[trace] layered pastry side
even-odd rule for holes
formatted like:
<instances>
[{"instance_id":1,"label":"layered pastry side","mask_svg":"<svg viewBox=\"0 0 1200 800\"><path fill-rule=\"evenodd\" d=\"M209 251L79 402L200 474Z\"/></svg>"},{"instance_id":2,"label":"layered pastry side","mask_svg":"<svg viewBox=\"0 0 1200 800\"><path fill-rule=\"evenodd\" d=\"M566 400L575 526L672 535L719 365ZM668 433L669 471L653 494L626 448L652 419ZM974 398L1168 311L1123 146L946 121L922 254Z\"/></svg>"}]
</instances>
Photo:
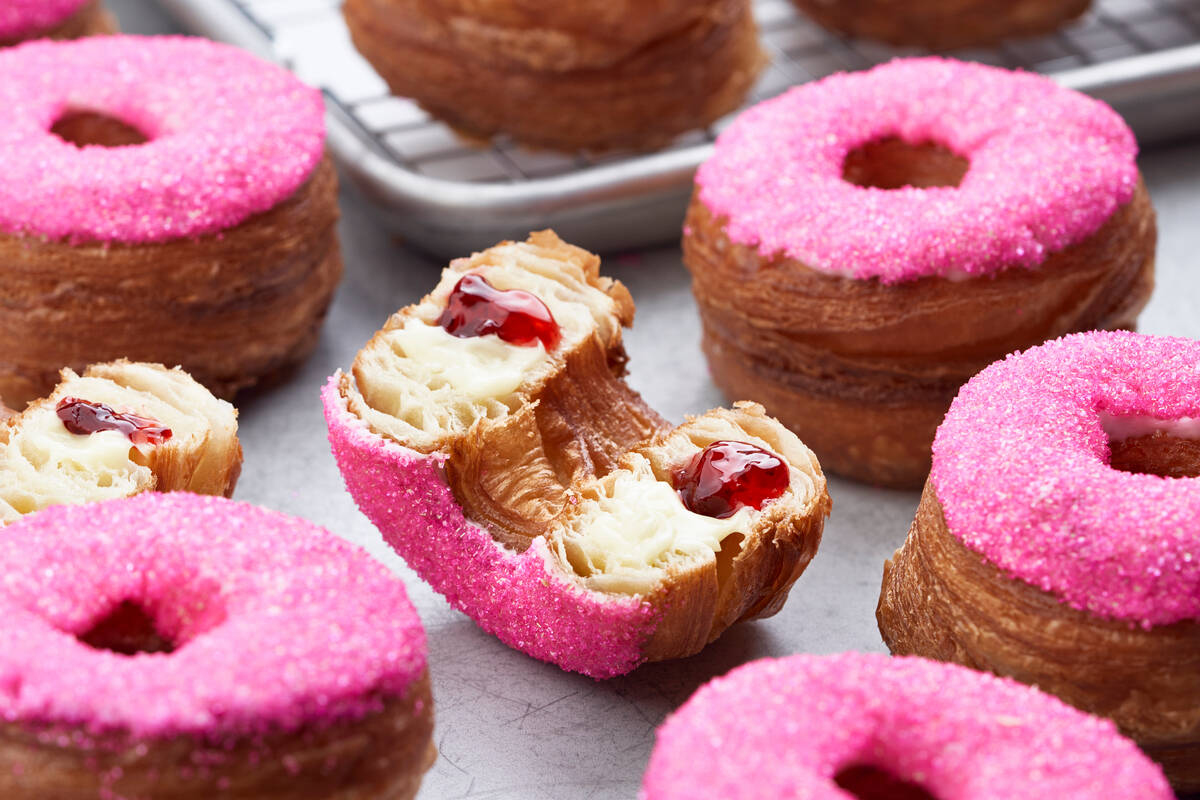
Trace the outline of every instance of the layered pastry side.
<instances>
[{"instance_id":1,"label":"layered pastry side","mask_svg":"<svg viewBox=\"0 0 1200 800\"><path fill-rule=\"evenodd\" d=\"M880 485L917 489L928 473L932 435L961 384L998 357L1079 330L1132 328L1152 289L1156 238L1155 214L1137 169L1135 137L1111 108L1039 76L935 58L896 60L870 71L837 75L793 90L744 113L719 137L713 157L699 169L682 245L703 324L703 344L715 381L728 395L753 397L804 439L832 472Z\"/></svg>"},{"instance_id":2,"label":"layered pastry side","mask_svg":"<svg viewBox=\"0 0 1200 800\"><path fill-rule=\"evenodd\" d=\"M12 46L25 41L44 38L55 39L74 39L94 35L114 33L117 29L115 20L105 7L102 0L7 0L0 7L0 47Z\"/></svg>"},{"instance_id":3,"label":"layered pastry side","mask_svg":"<svg viewBox=\"0 0 1200 800\"><path fill-rule=\"evenodd\" d=\"M143 495L81 506L58 506L26 517L4 531L0 551L0 795L9 800L411 800L434 757L433 710L424 631L401 582L363 551L309 522L229 500L181 493Z\"/></svg>"},{"instance_id":4,"label":"layered pastry side","mask_svg":"<svg viewBox=\"0 0 1200 800\"><path fill-rule=\"evenodd\" d=\"M665 145L681 133L706 126L739 106L765 62L749 0L616 0L571 0L550 4L520 0L480 3L465 0L348 0L343 9L354 44L398 96L412 97L430 113L473 139L505 133L523 144L563 150L628 148L645 150Z\"/></svg>"},{"instance_id":5,"label":"layered pastry side","mask_svg":"<svg viewBox=\"0 0 1200 800\"><path fill-rule=\"evenodd\" d=\"M901 46L917 46L937 51L993 45L1004 39L1048 34L1066 25L1086 12L1093 0L792 0L798 8L822 26L844 35L879 40Z\"/></svg>"},{"instance_id":6,"label":"layered pastry side","mask_svg":"<svg viewBox=\"0 0 1200 800\"><path fill-rule=\"evenodd\" d=\"M1031 687L956 666L914 658L891 658L877 654L845 653L826 656L801 655L751 662L705 684L660 726L638 800L759 800L772 797L811 800L1097 800L1170 800L1174 797L1160 769L1107 721L1086 715Z\"/></svg>"},{"instance_id":7,"label":"layered pastry side","mask_svg":"<svg viewBox=\"0 0 1200 800\"><path fill-rule=\"evenodd\" d=\"M1095 332L1068 336L999 361L969 382L958 395L934 442L933 467L905 545L886 565L877 615L883 639L894 652L957 662L1033 684L1084 710L1110 718L1164 768L1169 779L1182 793L1200 789L1200 342L1123 332Z\"/></svg>"},{"instance_id":8,"label":"layered pastry side","mask_svg":"<svg viewBox=\"0 0 1200 800\"><path fill-rule=\"evenodd\" d=\"M77 504L133 495L147 491L182 491L230 497L240 473L243 456L237 435L237 412L230 404L215 397L183 371L151 364L120 361L90 366L81 376L67 369L53 393L0 423L0 526L12 523L23 515L57 504Z\"/></svg>"},{"instance_id":9,"label":"layered pastry side","mask_svg":"<svg viewBox=\"0 0 1200 800\"><path fill-rule=\"evenodd\" d=\"M0 177L0 273L5 285L5 301L0 307L0 398L15 409L50 391L60 369L119 358L179 365L224 398L302 359L312 348L342 269L337 231L337 174L325 152L322 96L281 68L229 46L190 38L114 36L67 42L33 42L0 52L0 161L7 165Z\"/></svg>"},{"instance_id":10,"label":"layered pastry side","mask_svg":"<svg viewBox=\"0 0 1200 800\"><path fill-rule=\"evenodd\" d=\"M570 670L602 678L622 674L642 663L694 654L735 622L774 614L816 551L830 503L820 465L805 445L753 403L715 410L672 428L622 380L626 360L621 329L632 322L633 302L623 285L599 275L599 259L546 231L452 262L436 288L419 303L399 311L358 355L350 372L333 376L323 393L331 443L350 493L398 554L456 607L511 646Z\"/></svg>"}]
</instances>

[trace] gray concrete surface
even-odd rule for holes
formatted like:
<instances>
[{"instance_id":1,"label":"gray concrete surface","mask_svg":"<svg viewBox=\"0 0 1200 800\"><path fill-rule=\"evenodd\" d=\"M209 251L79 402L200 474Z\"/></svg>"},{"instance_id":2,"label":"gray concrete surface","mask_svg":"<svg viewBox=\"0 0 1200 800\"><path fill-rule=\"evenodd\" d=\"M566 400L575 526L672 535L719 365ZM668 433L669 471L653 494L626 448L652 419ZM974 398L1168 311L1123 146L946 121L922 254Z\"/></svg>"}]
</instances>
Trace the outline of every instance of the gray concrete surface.
<instances>
[{"instance_id":1,"label":"gray concrete surface","mask_svg":"<svg viewBox=\"0 0 1200 800\"><path fill-rule=\"evenodd\" d=\"M829 484L835 507L819 555L796 586L785 609L773 619L739 626L698 656L680 662L647 666L624 678L602 682L566 673L509 649L446 604L392 554L346 493L327 445L318 392L328 374L345 365L392 311L420 297L435 282L440 266L394 240L374 222L364 199L349 187L342 190L342 238L347 269L316 354L284 382L240 399L242 438L247 458L237 498L311 519L363 547L391 567L406 584L427 628L437 713L438 760L426 777L420 799L491 798L498 800L627 800L635 796L658 723L706 680L750 659L801 652L884 651L873 617L883 562L904 539L918 495L875 489L836 479ZM604 271L628 284L638 305L637 323L628 338L632 385L673 421L722 403L699 351L699 325L678 248L668 247L606 260ZM1197 142L1145 153L1141 162L1160 217L1159 286L1141 321L1143 332L1200 337L1200 136ZM110 0L126 31L150 33L173 30L171 21L149 0Z\"/></svg>"}]
</instances>

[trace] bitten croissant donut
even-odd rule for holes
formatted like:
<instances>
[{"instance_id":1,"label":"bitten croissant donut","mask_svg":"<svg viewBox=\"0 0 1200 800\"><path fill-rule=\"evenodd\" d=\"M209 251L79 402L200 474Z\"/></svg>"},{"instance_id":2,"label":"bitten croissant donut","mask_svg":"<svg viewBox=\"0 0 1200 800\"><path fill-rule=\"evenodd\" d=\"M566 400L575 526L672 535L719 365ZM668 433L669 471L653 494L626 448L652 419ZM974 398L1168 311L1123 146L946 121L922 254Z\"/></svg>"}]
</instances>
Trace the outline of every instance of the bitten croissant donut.
<instances>
[{"instance_id":1,"label":"bitten croissant donut","mask_svg":"<svg viewBox=\"0 0 1200 800\"><path fill-rule=\"evenodd\" d=\"M626 359L620 329L632 321L633 303L625 287L599 275L599 259L546 231L453 262L429 297L397 313L358 355L350 374L335 374L323 393L332 447L350 492L397 552L455 606L512 647L570 670L604 678L627 672L642 662L692 655L737 621L774 614L816 551L830 503L817 459L797 438L751 403L709 412L673 429L620 379Z\"/></svg>"},{"instance_id":2,"label":"bitten croissant donut","mask_svg":"<svg viewBox=\"0 0 1200 800\"><path fill-rule=\"evenodd\" d=\"M830 656L803 655L752 662L706 684L660 727L638 800L760 800L767 797L806 800L1043 800L1054 797L1075 800L1174 800L1160 769L1107 722L1084 714L1032 688L955 666L918 659L848 653Z\"/></svg>"},{"instance_id":3,"label":"bitten croissant donut","mask_svg":"<svg viewBox=\"0 0 1200 800\"><path fill-rule=\"evenodd\" d=\"M764 63L749 0L563 0L553 3L510 0L482 3L465 0L347 0L343 10L355 45L398 95L412 97L435 116L472 137L487 137L501 131L526 144L559 149L654 148L689 130L703 127L738 107Z\"/></svg>"},{"instance_id":4,"label":"bitten croissant donut","mask_svg":"<svg viewBox=\"0 0 1200 800\"><path fill-rule=\"evenodd\" d=\"M843 34L881 40L898 45L912 45L941 50L994 44L1003 38L1038 35L1051 32L1083 14L1091 6L1091 0L793 0L797 7L821 25Z\"/></svg>"},{"instance_id":5,"label":"bitten croissant donut","mask_svg":"<svg viewBox=\"0 0 1200 800\"><path fill-rule=\"evenodd\" d=\"M186 37L100 37L72 42L35 42L0 52L0 182L0 272L6 299L0 307L0 397L14 409L50 390L60 369L123 357L179 365L223 397L305 356L311 349L342 268L337 239L336 174L325 152L322 96L281 69L228 46Z\"/></svg>"},{"instance_id":6,"label":"bitten croissant donut","mask_svg":"<svg viewBox=\"0 0 1200 800\"><path fill-rule=\"evenodd\" d=\"M955 400L934 442L933 468L907 541L886 568L877 619L891 650L953 661L1030 682L1085 710L1111 718L1155 760L1180 791L1200 791L1200 515L1200 342L1119 332L1072 335L997 362L969 382Z\"/></svg>"},{"instance_id":7,"label":"bitten croissant donut","mask_svg":"<svg viewBox=\"0 0 1200 800\"><path fill-rule=\"evenodd\" d=\"M1137 146L1131 131L1109 107L1038 76L936 58L898 60L866 72L836 75L798 88L745 112L719 138L712 158L699 168L682 247L703 322L703 344L715 381L728 394L753 397L815 448L828 470L882 485L917 488L927 475L932 436L961 383L1005 354L1075 330L1132 328L1152 289L1156 232L1154 212L1136 165Z\"/></svg>"},{"instance_id":8,"label":"bitten croissant donut","mask_svg":"<svg viewBox=\"0 0 1200 800\"><path fill-rule=\"evenodd\" d=\"M93 35L111 33L116 30L115 22L100 0L5 0L0 6L0 47L10 46L27 40L43 38L60 39L73 39Z\"/></svg>"},{"instance_id":9,"label":"bitten croissant donut","mask_svg":"<svg viewBox=\"0 0 1200 800\"><path fill-rule=\"evenodd\" d=\"M55 392L0 423L0 525L11 523L23 515L51 505L96 501L154 490L165 492L183 490L204 494L231 496L241 470L242 452L237 436L236 410L228 403L216 399L185 372L156 365L121 361L91 366L80 376L66 369Z\"/></svg>"},{"instance_id":10,"label":"bitten croissant donut","mask_svg":"<svg viewBox=\"0 0 1200 800\"><path fill-rule=\"evenodd\" d=\"M402 584L366 554L311 523L220 498L178 493L146 495L85 506L59 506L22 519L0 537L0 714L0 795L9 800L77 800L84 798L203 800L410 800L434 757L432 709L424 632Z\"/></svg>"}]
</instances>

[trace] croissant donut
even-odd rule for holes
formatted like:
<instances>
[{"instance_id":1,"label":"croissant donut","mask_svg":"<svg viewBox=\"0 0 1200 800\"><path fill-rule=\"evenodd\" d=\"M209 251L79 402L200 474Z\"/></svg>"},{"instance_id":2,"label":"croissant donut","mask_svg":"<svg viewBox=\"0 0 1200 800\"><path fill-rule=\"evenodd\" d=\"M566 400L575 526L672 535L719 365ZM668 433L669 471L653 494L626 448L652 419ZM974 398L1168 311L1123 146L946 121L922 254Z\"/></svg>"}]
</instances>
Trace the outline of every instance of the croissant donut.
<instances>
[{"instance_id":1,"label":"croissant donut","mask_svg":"<svg viewBox=\"0 0 1200 800\"><path fill-rule=\"evenodd\" d=\"M27 40L44 38L57 39L73 39L100 34L112 33L116 31L115 21L105 8L101 0L6 0L0 7L0 47L11 46Z\"/></svg>"},{"instance_id":2,"label":"croissant donut","mask_svg":"<svg viewBox=\"0 0 1200 800\"><path fill-rule=\"evenodd\" d=\"M488 137L503 131L522 143L557 149L653 148L665 144L682 132L705 126L738 107L764 64L749 0L616 0L568 0L556 3L504 0L482 3L465 0L347 0L344 12L354 43L397 95L412 97L434 115L471 137Z\"/></svg>"},{"instance_id":3,"label":"croissant donut","mask_svg":"<svg viewBox=\"0 0 1200 800\"><path fill-rule=\"evenodd\" d=\"M132 495L151 490L163 492L182 490L204 494L231 496L241 469L242 453L237 436L237 411L228 403L217 399L182 370L151 364L120 361L90 366L81 376L66 368L59 385L49 397L32 403L23 411L0 423L0 525L7 525L25 514L56 504L89 502Z\"/></svg>"},{"instance_id":4,"label":"croissant donut","mask_svg":"<svg viewBox=\"0 0 1200 800\"><path fill-rule=\"evenodd\" d=\"M119 358L177 364L224 397L304 357L312 348L342 268L337 239L336 174L324 151L323 105L320 93L303 85L284 70L231 47L197 39L118 36L67 42L35 42L0 52L0 163L0 272L7 292L0 310L0 396L14 409L52 389L59 369Z\"/></svg>"},{"instance_id":5,"label":"croissant donut","mask_svg":"<svg viewBox=\"0 0 1200 800\"><path fill-rule=\"evenodd\" d=\"M917 488L928 472L932 435L960 385L996 358L1071 331L1133 327L1152 290L1156 232L1154 212L1136 166L1137 146L1130 130L1109 107L1038 76L935 58L899 60L866 72L839 75L797 88L746 112L718 138L713 157L699 169L682 242L703 324L704 346L715 382L728 394L752 396L815 448L828 470L875 484Z\"/></svg>"},{"instance_id":6,"label":"croissant donut","mask_svg":"<svg viewBox=\"0 0 1200 800\"><path fill-rule=\"evenodd\" d=\"M452 262L432 294L395 314L358 355L351 373L334 375L323 393L331 443L350 492L390 545L448 601L512 647L565 668L601 678L626 673L642 662L693 655L737 621L774 614L816 551L830 503L818 461L802 443L753 403L709 412L673 429L625 384L621 328L631 323L634 307L625 287L599 275L599 259L546 231Z\"/></svg>"},{"instance_id":7,"label":"croissant donut","mask_svg":"<svg viewBox=\"0 0 1200 800\"><path fill-rule=\"evenodd\" d=\"M410 800L436 753L424 631L401 583L365 553L309 522L220 498L180 494L150 494L84 506L59 506L23 518L0 541L0 686L0 795L9 800L78 800L82 798L201 800Z\"/></svg>"},{"instance_id":8,"label":"croissant donut","mask_svg":"<svg viewBox=\"0 0 1200 800\"><path fill-rule=\"evenodd\" d=\"M963 387L936 436L931 474L906 543L885 568L878 618L883 638L893 652L953 661L1032 683L1089 712L1109 717L1161 765L1179 791L1200 789L1200 558L1200 342L1117 332L1066 336L992 365Z\"/></svg>"},{"instance_id":9,"label":"croissant donut","mask_svg":"<svg viewBox=\"0 0 1200 800\"><path fill-rule=\"evenodd\" d=\"M1086 12L1092 0L792 0L798 8L824 27L845 35L875 39L902 46L920 46L936 51L995 44L1001 39L1050 33Z\"/></svg>"},{"instance_id":10,"label":"croissant donut","mask_svg":"<svg viewBox=\"0 0 1200 800\"><path fill-rule=\"evenodd\" d=\"M752 662L704 685L658 729L656 745L644 778L639 800L759 800L766 797L805 800L1045 800L1050 797L1077 800L1174 800L1161 771L1107 721L1090 717L1034 689L956 666L916 659L845 653L831 656L802 655Z\"/></svg>"}]
</instances>

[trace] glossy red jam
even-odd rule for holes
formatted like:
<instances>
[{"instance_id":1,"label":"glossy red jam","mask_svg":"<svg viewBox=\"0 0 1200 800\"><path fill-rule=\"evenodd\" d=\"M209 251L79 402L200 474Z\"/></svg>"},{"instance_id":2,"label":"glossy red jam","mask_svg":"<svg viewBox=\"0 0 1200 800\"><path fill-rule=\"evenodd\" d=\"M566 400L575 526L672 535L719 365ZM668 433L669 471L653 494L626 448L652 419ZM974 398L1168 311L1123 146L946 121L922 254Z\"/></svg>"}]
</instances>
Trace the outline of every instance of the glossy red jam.
<instances>
[{"instance_id":1,"label":"glossy red jam","mask_svg":"<svg viewBox=\"0 0 1200 800\"><path fill-rule=\"evenodd\" d=\"M494 334L504 341L518 346L532 346L540 340L547 351L552 350L561 339L561 330L546 305L533 294L520 290L497 290L478 274L467 274L460 280L451 293L445 310L439 319L439 324L450 334L460 338L468 338Z\"/></svg>"},{"instance_id":2,"label":"glossy red jam","mask_svg":"<svg viewBox=\"0 0 1200 800\"><path fill-rule=\"evenodd\" d=\"M159 445L172 438L172 431L154 420L127 413L118 412L105 404L74 398L65 398L56 405L57 414L68 431L74 434L85 435L108 430L116 430L125 434L134 445Z\"/></svg>"},{"instance_id":3,"label":"glossy red jam","mask_svg":"<svg viewBox=\"0 0 1200 800\"><path fill-rule=\"evenodd\" d=\"M719 441L708 446L694 457L689 464L676 474L674 484L686 508L695 513L719 519L728 518L745 505L758 510L769 501L782 495L789 486L789 467L781 458L770 451L745 442Z\"/></svg>"}]
</instances>

